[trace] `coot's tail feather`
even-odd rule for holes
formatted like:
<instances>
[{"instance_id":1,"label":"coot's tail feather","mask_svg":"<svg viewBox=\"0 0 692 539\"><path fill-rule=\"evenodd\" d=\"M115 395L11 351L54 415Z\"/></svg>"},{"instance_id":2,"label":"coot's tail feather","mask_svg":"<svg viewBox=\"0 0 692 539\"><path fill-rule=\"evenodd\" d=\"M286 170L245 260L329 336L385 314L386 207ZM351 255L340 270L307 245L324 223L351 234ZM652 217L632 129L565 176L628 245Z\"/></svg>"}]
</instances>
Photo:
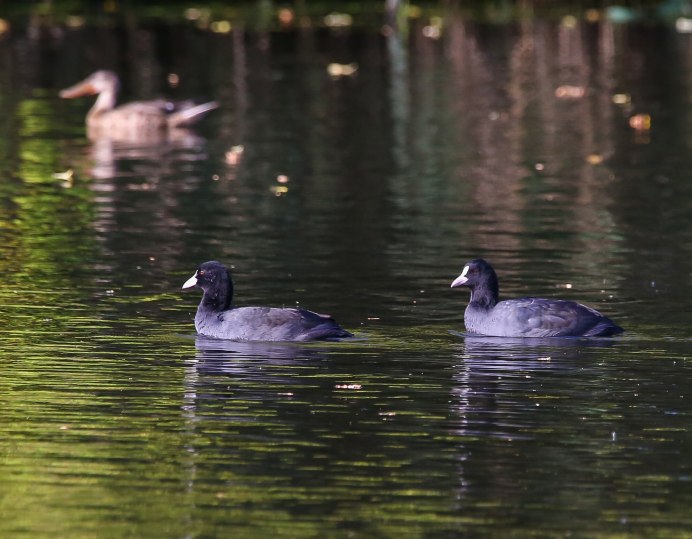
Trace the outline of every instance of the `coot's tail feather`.
<instances>
[{"instance_id":1,"label":"coot's tail feather","mask_svg":"<svg viewBox=\"0 0 692 539\"><path fill-rule=\"evenodd\" d=\"M616 335L624 332L623 328L622 328L613 322L609 319L605 317L594 326L582 335L589 337L598 337L600 336L604 337Z\"/></svg>"},{"instance_id":2,"label":"coot's tail feather","mask_svg":"<svg viewBox=\"0 0 692 539\"><path fill-rule=\"evenodd\" d=\"M335 319L328 315L316 313L315 312L301 309L300 312L307 326L312 326L307 328L300 334L300 340L335 340L345 338L353 337L353 334L343 328L337 323Z\"/></svg>"}]
</instances>

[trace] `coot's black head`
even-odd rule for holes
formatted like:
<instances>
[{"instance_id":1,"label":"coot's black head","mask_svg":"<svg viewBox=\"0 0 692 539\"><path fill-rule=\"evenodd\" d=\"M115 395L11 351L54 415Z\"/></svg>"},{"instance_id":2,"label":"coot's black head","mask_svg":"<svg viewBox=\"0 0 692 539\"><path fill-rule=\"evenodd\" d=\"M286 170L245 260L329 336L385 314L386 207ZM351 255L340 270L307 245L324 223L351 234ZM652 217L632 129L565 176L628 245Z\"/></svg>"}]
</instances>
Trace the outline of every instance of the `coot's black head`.
<instances>
[{"instance_id":1,"label":"coot's black head","mask_svg":"<svg viewBox=\"0 0 692 539\"><path fill-rule=\"evenodd\" d=\"M230 307L233 291L233 286L231 276L229 271L224 265L217 261L209 261L200 265L193 276L184 283L183 289L190 288L194 286L201 288L204 292L203 302L207 303L216 309L224 310Z\"/></svg>"},{"instance_id":2,"label":"coot's black head","mask_svg":"<svg viewBox=\"0 0 692 539\"><path fill-rule=\"evenodd\" d=\"M483 259L475 259L466 263L460 275L452 282L451 287L465 286L471 289L472 293L472 300L496 303L498 298L499 288L497 275L491 265Z\"/></svg>"}]
</instances>

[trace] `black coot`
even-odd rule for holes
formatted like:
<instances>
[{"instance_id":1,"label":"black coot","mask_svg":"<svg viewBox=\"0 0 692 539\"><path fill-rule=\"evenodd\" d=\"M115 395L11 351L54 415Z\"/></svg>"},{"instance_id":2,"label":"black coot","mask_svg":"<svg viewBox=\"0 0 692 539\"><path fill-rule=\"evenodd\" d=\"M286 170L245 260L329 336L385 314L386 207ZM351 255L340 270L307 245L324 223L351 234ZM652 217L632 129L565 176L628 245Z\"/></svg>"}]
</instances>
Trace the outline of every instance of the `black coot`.
<instances>
[{"instance_id":1,"label":"black coot","mask_svg":"<svg viewBox=\"0 0 692 539\"><path fill-rule=\"evenodd\" d=\"M483 259L475 259L466 264L461 274L452 282L451 287L465 286L471 289L471 298L463 316L467 332L481 335L511 337L598 336L610 336L624 332L622 328L594 309L576 302L564 300L536 298L532 297L499 301L499 289L497 276L491 265Z\"/></svg>"},{"instance_id":2,"label":"black coot","mask_svg":"<svg viewBox=\"0 0 692 539\"><path fill-rule=\"evenodd\" d=\"M200 265L195 274L183 284L183 289L196 286L202 289L204 293L195 317L195 327L199 334L217 338L241 341L298 341L325 340L352 337L353 335L339 326L335 320L329 316L302 309L261 307L231 307L233 291L232 279L229 271L224 265L216 261L209 261Z\"/></svg>"}]
</instances>

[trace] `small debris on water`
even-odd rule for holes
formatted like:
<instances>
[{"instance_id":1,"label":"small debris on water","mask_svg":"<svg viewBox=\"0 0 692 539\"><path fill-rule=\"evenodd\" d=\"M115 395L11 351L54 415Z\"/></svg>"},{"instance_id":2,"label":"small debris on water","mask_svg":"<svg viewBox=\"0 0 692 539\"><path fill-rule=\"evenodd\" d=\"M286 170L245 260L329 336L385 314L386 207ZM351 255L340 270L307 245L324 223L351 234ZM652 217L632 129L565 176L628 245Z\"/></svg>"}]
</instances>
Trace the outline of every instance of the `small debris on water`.
<instances>
[{"instance_id":1,"label":"small debris on water","mask_svg":"<svg viewBox=\"0 0 692 539\"><path fill-rule=\"evenodd\" d=\"M675 27L678 33L692 33L692 19L683 17L679 17L675 22Z\"/></svg>"},{"instance_id":2,"label":"small debris on water","mask_svg":"<svg viewBox=\"0 0 692 539\"><path fill-rule=\"evenodd\" d=\"M354 75L358 69L358 64L356 63L343 64L337 63L330 63L327 67L327 71L330 76L334 78L346 77Z\"/></svg>"},{"instance_id":3,"label":"small debris on water","mask_svg":"<svg viewBox=\"0 0 692 539\"><path fill-rule=\"evenodd\" d=\"M431 39L436 40L440 38L442 34L442 30L443 22L442 18L435 16L430 19L430 24L426 26L422 29L422 33L424 37Z\"/></svg>"},{"instance_id":4,"label":"small debris on water","mask_svg":"<svg viewBox=\"0 0 692 539\"><path fill-rule=\"evenodd\" d=\"M170 87L174 88L178 87L178 86L180 82L180 78L178 74L176 73L169 73L167 77L167 81Z\"/></svg>"},{"instance_id":5,"label":"small debris on water","mask_svg":"<svg viewBox=\"0 0 692 539\"><path fill-rule=\"evenodd\" d=\"M295 18L295 14L292 9L288 8L288 7L280 8L277 14L277 17L281 25L285 26L289 26L294 23Z\"/></svg>"},{"instance_id":6,"label":"small debris on water","mask_svg":"<svg viewBox=\"0 0 692 539\"><path fill-rule=\"evenodd\" d=\"M650 130L651 126L651 116L648 114L637 114L630 117L629 122L629 126L636 131L646 131Z\"/></svg>"},{"instance_id":7,"label":"small debris on water","mask_svg":"<svg viewBox=\"0 0 692 539\"><path fill-rule=\"evenodd\" d=\"M225 154L225 160L228 165L234 166L238 164L241 160L242 156L244 152L244 145L233 145Z\"/></svg>"},{"instance_id":8,"label":"small debris on water","mask_svg":"<svg viewBox=\"0 0 692 539\"><path fill-rule=\"evenodd\" d=\"M567 15L562 18L561 23L562 27L569 29L573 29L577 27L578 23L578 19L573 15Z\"/></svg>"},{"instance_id":9,"label":"small debris on water","mask_svg":"<svg viewBox=\"0 0 692 539\"><path fill-rule=\"evenodd\" d=\"M362 385L360 384L338 384L334 386L337 389L343 389L358 390L362 389Z\"/></svg>"},{"instance_id":10,"label":"small debris on water","mask_svg":"<svg viewBox=\"0 0 692 539\"><path fill-rule=\"evenodd\" d=\"M326 26L332 28L343 28L351 26L353 23L353 17L349 14L333 12L325 16L323 20Z\"/></svg>"},{"instance_id":11,"label":"small debris on water","mask_svg":"<svg viewBox=\"0 0 692 539\"><path fill-rule=\"evenodd\" d=\"M52 174L52 177L56 179L63 180L69 180L73 178L74 172L72 169L69 169L64 172L57 172Z\"/></svg>"},{"instance_id":12,"label":"small debris on water","mask_svg":"<svg viewBox=\"0 0 692 539\"><path fill-rule=\"evenodd\" d=\"M555 93L555 97L562 99L578 99L584 97L586 92L584 87L580 86L563 85L556 88Z\"/></svg>"},{"instance_id":13,"label":"small debris on water","mask_svg":"<svg viewBox=\"0 0 692 539\"><path fill-rule=\"evenodd\" d=\"M276 196L279 197L286 194L288 191L288 187L287 187L283 185L275 185L270 187L270 191Z\"/></svg>"},{"instance_id":14,"label":"small debris on water","mask_svg":"<svg viewBox=\"0 0 692 539\"><path fill-rule=\"evenodd\" d=\"M232 28L232 23L227 20L218 20L220 21L215 21L211 23L210 27L212 32L220 34L227 34L231 32Z\"/></svg>"},{"instance_id":15,"label":"small debris on water","mask_svg":"<svg viewBox=\"0 0 692 539\"><path fill-rule=\"evenodd\" d=\"M73 186L74 178L74 171L71 169L69 169L64 172L59 172L51 174L53 178L62 181L61 186L65 188L70 188Z\"/></svg>"}]
</instances>

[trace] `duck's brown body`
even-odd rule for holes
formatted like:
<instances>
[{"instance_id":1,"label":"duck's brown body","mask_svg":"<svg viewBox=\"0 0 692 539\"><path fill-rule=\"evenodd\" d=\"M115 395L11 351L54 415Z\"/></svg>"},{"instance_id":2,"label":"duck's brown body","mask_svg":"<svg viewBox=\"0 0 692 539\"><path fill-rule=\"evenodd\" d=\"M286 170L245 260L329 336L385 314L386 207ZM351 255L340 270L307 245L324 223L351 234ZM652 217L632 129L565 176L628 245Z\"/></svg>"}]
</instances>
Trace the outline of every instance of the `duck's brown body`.
<instances>
[{"instance_id":1,"label":"duck's brown body","mask_svg":"<svg viewBox=\"0 0 692 539\"><path fill-rule=\"evenodd\" d=\"M136 141L154 139L165 137L170 130L188 127L200 119L208 112L218 107L217 102L210 102L198 105L188 101L175 103L161 99L157 100L132 102L116 107L116 101L119 84L118 76L110 71L101 70L96 72L77 84L61 91L60 96L64 98L74 98L86 95L98 95L96 101L87 114L86 121L88 135L90 139L108 138L114 140Z\"/></svg>"}]
</instances>

